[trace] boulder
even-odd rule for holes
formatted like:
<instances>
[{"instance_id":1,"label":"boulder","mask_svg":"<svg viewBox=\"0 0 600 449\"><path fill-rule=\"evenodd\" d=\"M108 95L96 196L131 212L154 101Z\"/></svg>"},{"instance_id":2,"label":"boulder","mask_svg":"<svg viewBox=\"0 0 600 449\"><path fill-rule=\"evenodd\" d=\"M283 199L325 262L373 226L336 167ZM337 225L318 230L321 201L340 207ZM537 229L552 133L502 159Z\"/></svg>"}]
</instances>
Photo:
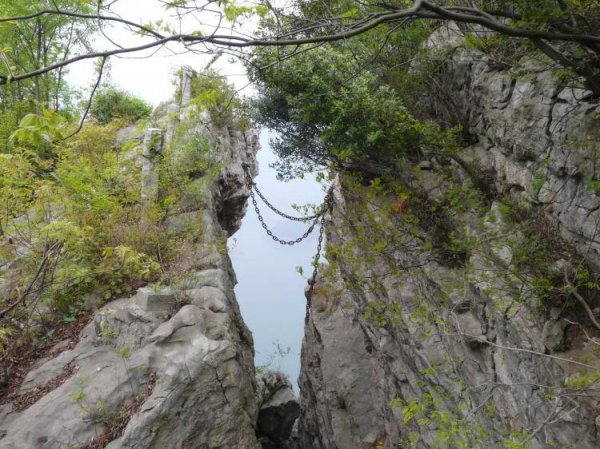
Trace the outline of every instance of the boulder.
<instances>
[{"instance_id":1,"label":"boulder","mask_svg":"<svg viewBox=\"0 0 600 449\"><path fill-rule=\"evenodd\" d=\"M275 446L271 447L279 447L290 438L295 423L300 413L300 406L297 398L293 392L291 384L283 373L272 372L258 377L260 407L257 424L257 433L259 437L268 438Z\"/></svg>"}]
</instances>

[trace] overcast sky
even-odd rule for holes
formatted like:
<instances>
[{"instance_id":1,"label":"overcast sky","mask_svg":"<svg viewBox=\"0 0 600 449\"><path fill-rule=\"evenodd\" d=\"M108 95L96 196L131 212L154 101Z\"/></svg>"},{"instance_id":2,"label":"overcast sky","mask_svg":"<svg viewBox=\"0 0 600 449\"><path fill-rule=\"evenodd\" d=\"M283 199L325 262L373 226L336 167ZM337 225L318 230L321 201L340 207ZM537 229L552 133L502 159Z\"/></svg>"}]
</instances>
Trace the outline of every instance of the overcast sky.
<instances>
[{"instance_id":1,"label":"overcast sky","mask_svg":"<svg viewBox=\"0 0 600 449\"><path fill-rule=\"evenodd\" d=\"M238 280L236 293L244 318L254 337L257 365L263 365L270 362L272 368L281 370L288 374L294 383L298 376L300 363L299 357L305 310L304 288L307 280L295 271L297 266L303 266L306 274L311 272L310 264L316 249L316 235L293 247L280 245L267 236L257 220L253 208L249 208L240 230L230 240L231 256ZM112 83L137 95L156 105L171 98L174 92L173 73L183 64L200 71L212 58L207 55L184 54L175 56L164 50L150 57L113 57L110 61L110 75ZM264 129L261 133L262 148L259 152L260 173L257 179L260 188L273 204L291 214L295 214L290 205L295 204L320 203L324 195L321 187L310 175L306 179L284 183L276 180L275 173L268 165L276 159L268 145L269 131ZM120 0L118 12L125 18L143 23L166 16L164 10L155 2L144 0ZM250 96L254 93L241 64L222 56L214 66L241 90L241 94ZM287 221L273 214L263 205L265 218L273 231L283 239L294 239L303 234L307 226ZM95 81L93 60L72 65L68 78L73 85L88 89ZM130 45L137 41L127 33L107 30L111 38ZM290 354L282 359L277 354L277 346L290 349ZM100 36L95 43L96 48L107 48L108 42ZM197 23L189 21L185 25L192 31Z\"/></svg>"},{"instance_id":2,"label":"overcast sky","mask_svg":"<svg viewBox=\"0 0 600 449\"><path fill-rule=\"evenodd\" d=\"M308 281L296 271L296 266L302 266L306 276L312 273L311 261L316 251L318 229L314 230L309 238L294 246L282 245L272 240L261 226L252 207L249 207L240 229L230 240L230 254L238 280L236 293L245 321L253 333L256 353L256 364L260 366L271 362L272 368L281 370L288 374L293 382L298 378L300 364L300 349L304 326L305 304L304 289ZM290 206L294 204L320 204L325 194L312 175L285 183L276 180L276 172L267 165L276 159L268 147L269 132L263 131L260 136L263 149L259 152L260 174L255 180L261 190L274 205L290 215L299 215ZM276 215L258 200L262 215L272 231L282 239L291 240L301 236L309 225L292 222ZM282 358L277 355L277 344L292 351L289 356Z\"/></svg>"},{"instance_id":3,"label":"overcast sky","mask_svg":"<svg viewBox=\"0 0 600 449\"><path fill-rule=\"evenodd\" d=\"M174 72L183 65L188 65L197 70L202 70L213 56L189 53L178 43L170 43L168 49L163 49L157 52L153 49L138 53L111 57L109 61L110 67L109 75L111 82L151 102L154 106L171 98L174 91L172 81ZM150 0L120 0L113 8L122 17L135 22L144 24L151 21L164 20L174 23L178 22L175 18L170 17L173 13L162 8L159 2ZM248 83L243 65L224 54L211 66L226 76L244 95L252 95L252 88ZM95 83L94 60L84 60L70 66L67 79L73 85L87 89ZM104 31L111 40L122 45L131 46L143 42L129 31L121 28L105 26ZM182 32L192 32L201 28L206 32L213 31L215 20L213 15L203 15L200 21L191 16L181 22ZM114 47L101 33L91 40L95 50L103 50ZM223 29L220 33L226 33L228 29ZM173 56L173 52L181 54Z\"/></svg>"}]
</instances>

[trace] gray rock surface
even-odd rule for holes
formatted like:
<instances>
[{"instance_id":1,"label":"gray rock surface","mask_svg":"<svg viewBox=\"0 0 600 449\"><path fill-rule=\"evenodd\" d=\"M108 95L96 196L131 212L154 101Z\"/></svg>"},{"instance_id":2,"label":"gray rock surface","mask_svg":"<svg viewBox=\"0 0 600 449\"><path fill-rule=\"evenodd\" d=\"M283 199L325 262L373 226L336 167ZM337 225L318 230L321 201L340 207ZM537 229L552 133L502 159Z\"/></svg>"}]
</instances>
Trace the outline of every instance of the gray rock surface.
<instances>
[{"instance_id":1,"label":"gray rock surface","mask_svg":"<svg viewBox=\"0 0 600 449\"><path fill-rule=\"evenodd\" d=\"M519 71L498 69L486 55L475 50L458 47L446 58L445 86L453 95L453 109L438 112L446 122L452 123L460 112L470 133L478 141L466 150L482 167L493 172L497 188L501 191L522 191L522 197L535 204L543 205L548 214L560 222L560 229L566 239L576 244L582 252L586 252L589 259L600 265L599 247L597 236L600 219L600 196L587 186L598 178L596 163L597 143L600 138L598 117L600 106L589 91L578 87L565 85L559 81L558 74L541 61L530 57L524 57L515 64Z\"/></svg>"},{"instance_id":2,"label":"gray rock surface","mask_svg":"<svg viewBox=\"0 0 600 449\"><path fill-rule=\"evenodd\" d=\"M156 200L159 188L159 184L158 174L155 169L156 159L164 152L164 134L163 130L155 128L148 128L145 132L142 147L142 180L141 193L142 205L145 205Z\"/></svg>"},{"instance_id":3,"label":"gray rock surface","mask_svg":"<svg viewBox=\"0 0 600 449\"><path fill-rule=\"evenodd\" d=\"M166 226L172 233L181 230L186 252L178 266L184 280L173 282L168 289L148 287L140 289L135 296L110 302L100 309L83 332L78 345L53 358L42 361L29 372L22 386L24 393L55 379L71 366L73 373L66 381L25 409L17 412L10 403L0 408L0 448L5 449L56 449L79 448L98 440L133 400L142 401L141 407L131 418L120 437L106 446L110 449L181 449L185 448L228 449L256 449L260 447L255 434L258 411L254 376L252 335L243 322L234 294L235 278L228 255L220 242L239 227L248 194L241 167L242 162L248 163L255 174L258 141L255 133L226 130L225 134L204 130L218 141L215 165L221 168L206 186L206 192L199 207L170 219ZM204 226L200 241L185 241L185 225Z\"/></svg>"},{"instance_id":4,"label":"gray rock surface","mask_svg":"<svg viewBox=\"0 0 600 449\"><path fill-rule=\"evenodd\" d=\"M293 427L300 413L300 406L297 398L293 392L291 384L284 374L271 372L257 377L259 401L259 412L257 424L257 434L258 436L269 440L273 447L281 447L291 436Z\"/></svg>"},{"instance_id":5,"label":"gray rock surface","mask_svg":"<svg viewBox=\"0 0 600 449\"><path fill-rule=\"evenodd\" d=\"M589 398L580 398L566 386L568 381L600 368L594 341L584 338L572 348L556 353L567 331L581 327L570 326L558 312L543 316L533 295L522 294L518 301L515 292L522 292L525 284L505 271L525 239L502 220L496 202L480 217L468 213L455 217L453 225L475 237L486 237L486 244L473 248L464 263L446 264L429 260L421 242L408 240L391 253L376 255L351 239L361 223L360 209L349 226L347 217L357 206L345 193L343 181L336 194L335 208L327 223L328 244L342 249L331 258L334 263L315 289L311 319L305 329L300 380L301 414L298 433L303 449L419 448L503 448L510 447L590 449L600 447L596 426L597 406L600 400L594 388ZM595 179L595 146L598 135L598 103L581 89L559 87L551 71L530 59L519 61L524 72L518 76L501 68L482 53L457 45L455 32L437 41L451 43L443 52L445 66L441 78L454 102L447 108L439 97L433 110L445 123L463 122L475 142L463 152L482 171L491 172L499 194L511 192L556 220L563 238L577 247L590 263L598 263L599 240L596 235L600 211L600 197L586 188L589 181ZM415 177L434 200L444 180L435 177L435 160L422 163ZM390 242L395 229L389 225ZM397 267L416 267L400 271Z\"/></svg>"}]
</instances>

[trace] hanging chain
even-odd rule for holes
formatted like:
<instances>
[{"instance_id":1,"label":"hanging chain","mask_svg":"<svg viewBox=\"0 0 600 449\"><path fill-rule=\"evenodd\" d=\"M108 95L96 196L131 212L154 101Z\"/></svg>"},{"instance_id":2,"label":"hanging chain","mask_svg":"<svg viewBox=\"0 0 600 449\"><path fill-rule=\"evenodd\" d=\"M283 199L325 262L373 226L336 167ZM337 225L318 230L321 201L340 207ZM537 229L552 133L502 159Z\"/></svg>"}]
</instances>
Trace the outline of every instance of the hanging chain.
<instances>
[{"instance_id":1,"label":"hanging chain","mask_svg":"<svg viewBox=\"0 0 600 449\"><path fill-rule=\"evenodd\" d=\"M291 216L281 211L276 208L267 200L259 189L257 185L251 180L253 188L256 193L261 199L272 211L281 216L285 218L293 221L304 222L316 219L321 215L318 213L314 215L305 217L297 217Z\"/></svg>"},{"instance_id":2,"label":"hanging chain","mask_svg":"<svg viewBox=\"0 0 600 449\"><path fill-rule=\"evenodd\" d=\"M325 221L325 217L324 213L321 217L320 224L317 249L316 253L313 259L313 263L314 267L313 272L311 278L308 282L309 287L306 296L307 302L306 302L305 325L309 322L312 303L312 296L318 273L319 262L322 248ZM330 198L326 198L326 202L327 200ZM326 205L330 207L330 204Z\"/></svg>"},{"instance_id":3,"label":"hanging chain","mask_svg":"<svg viewBox=\"0 0 600 449\"><path fill-rule=\"evenodd\" d=\"M309 321L312 302L312 296L317 277L323 242L325 223L325 213L333 207L333 186L329 188L324 200L323 204L318 212L312 216L302 217L297 217L291 216L275 208L264 196L257 187L249 173L247 164L243 164L243 166L250 197L259 221L266 232L273 240L283 245L287 245L291 246L301 242L309 236L313 231L317 224L319 224L319 232L317 250L313 260L314 269L311 277L308 282L308 290L306 295L307 301L306 306L305 325ZM284 240L274 235L265 222L258 206L254 191L261 199L272 211L281 216L292 221L305 222L314 220L305 233L300 237L293 240Z\"/></svg>"},{"instance_id":4,"label":"hanging chain","mask_svg":"<svg viewBox=\"0 0 600 449\"><path fill-rule=\"evenodd\" d=\"M317 217L303 235L293 240L287 240L281 239L277 236L270 230L265 222L263 217L258 206L256 199L254 195L254 191L250 188L249 192L251 200L260 223L263 228L270 237L275 241L283 245L293 245L301 242L305 239L311 234L319 220L318 219L323 215L320 213L315 217Z\"/></svg>"}]
</instances>

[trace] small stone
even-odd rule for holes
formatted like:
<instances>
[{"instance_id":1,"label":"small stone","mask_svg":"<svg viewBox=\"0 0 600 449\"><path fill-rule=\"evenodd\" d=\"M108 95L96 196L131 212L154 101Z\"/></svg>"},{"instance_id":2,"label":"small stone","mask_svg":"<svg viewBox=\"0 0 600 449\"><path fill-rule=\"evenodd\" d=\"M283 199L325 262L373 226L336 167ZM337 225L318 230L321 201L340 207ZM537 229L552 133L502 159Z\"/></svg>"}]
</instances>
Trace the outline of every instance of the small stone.
<instances>
[{"instance_id":1,"label":"small stone","mask_svg":"<svg viewBox=\"0 0 600 449\"><path fill-rule=\"evenodd\" d=\"M426 160L419 162L418 167L422 170L430 170L434 167L433 166L430 160Z\"/></svg>"},{"instance_id":2,"label":"small stone","mask_svg":"<svg viewBox=\"0 0 600 449\"><path fill-rule=\"evenodd\" d=\"M547 349L551 351L560 346L563 340L565 328L569 325L566 321L561 319L557 321L551 320L547 321L543 326L542 335L543 342Z\"/></svg>"},{"instance_id":3,"label":"small stone","mask_svg":"<svg viewBox=\"0 0 600 449\"><path fill-rule=\"evenodd\" d=\"M70 339L66 339L59 342L55 345L54 345L50 351L51 354L56 354L64 351L68 349L72 342Z\"/></svg>"},{"instance_id":4,"label":"small stone","mask_svg":"<svg viewBox=\"0 0 600 449\"><path fill-rule=\"evenodd\" d=\"M134 300L144 311L151 312L167 312L175 300L173 293L167 290L157 291L146 287L144 288L140 288L135 296Z\"/></svg>"}]
</instances>

